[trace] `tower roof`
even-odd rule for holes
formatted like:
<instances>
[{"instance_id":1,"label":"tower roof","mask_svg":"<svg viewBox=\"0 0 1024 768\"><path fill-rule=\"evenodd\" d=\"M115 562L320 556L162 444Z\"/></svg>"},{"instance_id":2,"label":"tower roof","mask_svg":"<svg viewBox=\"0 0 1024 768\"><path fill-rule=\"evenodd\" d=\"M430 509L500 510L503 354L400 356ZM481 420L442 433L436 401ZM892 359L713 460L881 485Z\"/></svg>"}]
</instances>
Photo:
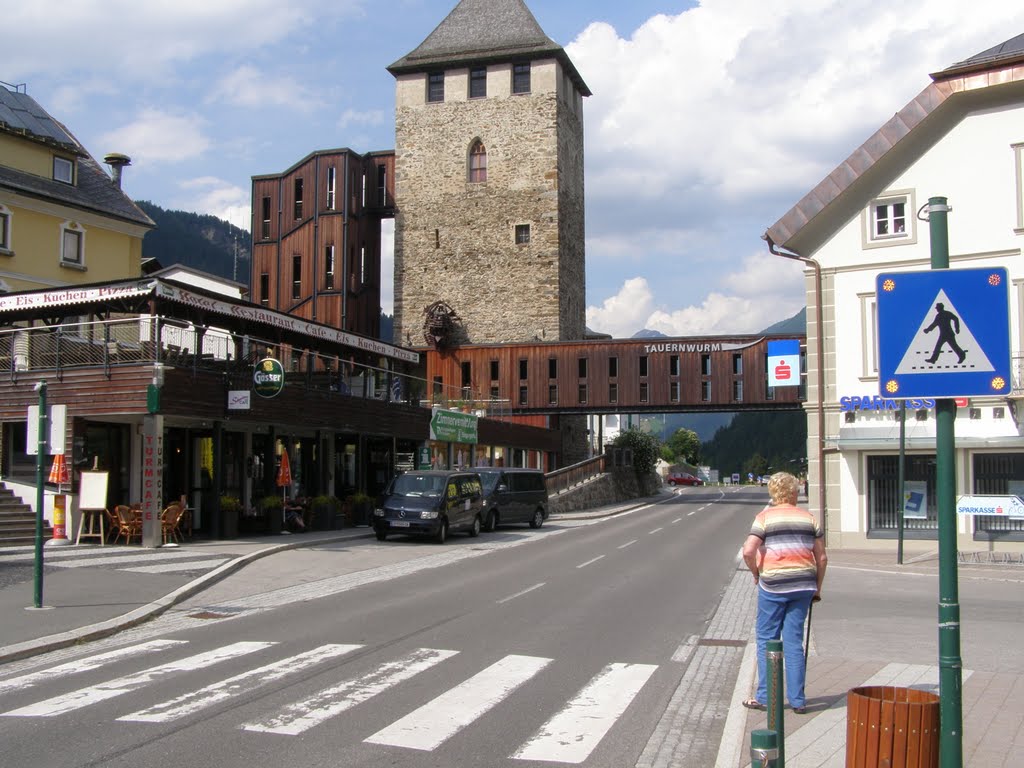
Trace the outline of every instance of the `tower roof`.
<instances>
[{"instance_id":1,"label":"tower roof","mask_svg":"<svg viewBox=\"0 0 1024 768\"><path fill-rule=\"evenodd\" d=\"M388 71L394 75L425 71L455 65L465 66L500 61L529 60L551 57L559 59L583 96L592 94L562 47L550 39L544 32L523 0L461 0L458 4L424 41L417 48L388 67Z\"/></svg>"}]
</instances>

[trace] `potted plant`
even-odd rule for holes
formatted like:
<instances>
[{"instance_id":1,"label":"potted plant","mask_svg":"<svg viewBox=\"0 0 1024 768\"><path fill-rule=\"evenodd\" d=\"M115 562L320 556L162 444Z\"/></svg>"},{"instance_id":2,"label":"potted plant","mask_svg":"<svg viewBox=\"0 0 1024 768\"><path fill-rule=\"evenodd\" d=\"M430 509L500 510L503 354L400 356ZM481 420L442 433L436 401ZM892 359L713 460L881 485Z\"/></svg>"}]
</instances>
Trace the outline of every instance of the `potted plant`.
<instances>
[{"instance_id":1,"label":"potted plant","mask_svg":"<svg viewBox=\"0 0 1024 768\"><path fill-rule=\"evenodd\" d=\"M222 495L220 498L220 510L223 535L227 538L233 538L237 537L240 523L242 515L243 507L239 498L231 495Z\"/></svg>"},{"instance_id":2,"label":"potted plant","mask_svg":"<svg viewBox=\"0 0 1024 768\"><path fill-rule=\"evenodd\" d=\"M337 528L339 524L338 518L341 507L341 501L333 495L320 495L313 498L308 506L312 516L312 526L318 530L331 530Z\"/></svg>"},{"instance_id":3,"label":"potted plant","mask_svg":"<svg viewBox=\"0 0 1024 768\"><path fill-rule=\"evenodd\" d=\"M273 534L280 533L282 527L284 502L281 496L273 494L269 494L260 499L258 504L261 516L265 519L267 532Z\"/></svg>"},{"instance_id":4,"label":"potted plant","mask_svg":"<svg viewBox=\"0 0 1024 768\"><path fill-rule=\"evenodd\" d=\"M364 493L360 492L356 492L347 497L347 500L351 517L350 525L369 525L372 512L371 506L372 502L371 497Z\"/></svg>"}]
</instances>

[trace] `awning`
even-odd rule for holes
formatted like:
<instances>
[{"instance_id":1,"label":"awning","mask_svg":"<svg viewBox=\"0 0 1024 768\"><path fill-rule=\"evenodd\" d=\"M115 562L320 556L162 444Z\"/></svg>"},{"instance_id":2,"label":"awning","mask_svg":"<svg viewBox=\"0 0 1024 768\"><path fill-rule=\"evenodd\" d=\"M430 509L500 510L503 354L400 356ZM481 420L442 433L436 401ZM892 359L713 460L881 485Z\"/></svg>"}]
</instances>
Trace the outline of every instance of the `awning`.
<instances>
[{"instance_id":1,"label":"awning","mask_svg":"<svg viewBox=\"0 0 1024 768\"><path fill-rule=\"evenodd\" d=\"M77 304L87 304L114 300L122 298L143 296L153 292L156 284L156 280L148 280L113 283L100 286L77 288L72 287L59 289L0 295L0 312L22 311Z\"/></svg>"}]
</instances>

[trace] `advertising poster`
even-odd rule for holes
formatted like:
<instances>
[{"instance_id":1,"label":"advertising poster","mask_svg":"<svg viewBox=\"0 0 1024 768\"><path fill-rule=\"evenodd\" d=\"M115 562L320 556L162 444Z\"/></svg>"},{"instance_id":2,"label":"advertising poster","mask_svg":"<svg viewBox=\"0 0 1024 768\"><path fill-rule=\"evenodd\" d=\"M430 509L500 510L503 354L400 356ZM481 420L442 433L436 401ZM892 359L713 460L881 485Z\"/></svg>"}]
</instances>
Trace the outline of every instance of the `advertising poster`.
<instances>
[{"instance_id":1,"label":"advertising poster","mask_svg":"<svg viewBox=\"0 0 1024 768\"><path fill-rule=\"evenodd\" d=\"M927 519L927 483L923 481L906 481L904 484L904 490L903 513L905 519Z\"/></svg>"}]
</instances>

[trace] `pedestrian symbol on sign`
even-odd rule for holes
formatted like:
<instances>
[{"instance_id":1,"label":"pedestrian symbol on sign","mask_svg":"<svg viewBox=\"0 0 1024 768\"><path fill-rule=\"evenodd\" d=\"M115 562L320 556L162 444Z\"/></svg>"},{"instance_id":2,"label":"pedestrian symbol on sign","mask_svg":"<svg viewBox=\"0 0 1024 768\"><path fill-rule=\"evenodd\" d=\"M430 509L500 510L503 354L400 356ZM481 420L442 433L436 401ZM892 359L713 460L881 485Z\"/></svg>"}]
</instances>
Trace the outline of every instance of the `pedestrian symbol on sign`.
<instances>
[{"instance_id":1,"label":"pedestrian symbol on sign","mask_svg":"<svg viewBox=\"0 0 1024 768\"><path fill-rule=\"evenodd\" d=\"M896 370L897 374L931 373L939 371L993 372L994 368L960 314L955 308L944 290L940 289Z\"/></svg>"}]
</instances>

